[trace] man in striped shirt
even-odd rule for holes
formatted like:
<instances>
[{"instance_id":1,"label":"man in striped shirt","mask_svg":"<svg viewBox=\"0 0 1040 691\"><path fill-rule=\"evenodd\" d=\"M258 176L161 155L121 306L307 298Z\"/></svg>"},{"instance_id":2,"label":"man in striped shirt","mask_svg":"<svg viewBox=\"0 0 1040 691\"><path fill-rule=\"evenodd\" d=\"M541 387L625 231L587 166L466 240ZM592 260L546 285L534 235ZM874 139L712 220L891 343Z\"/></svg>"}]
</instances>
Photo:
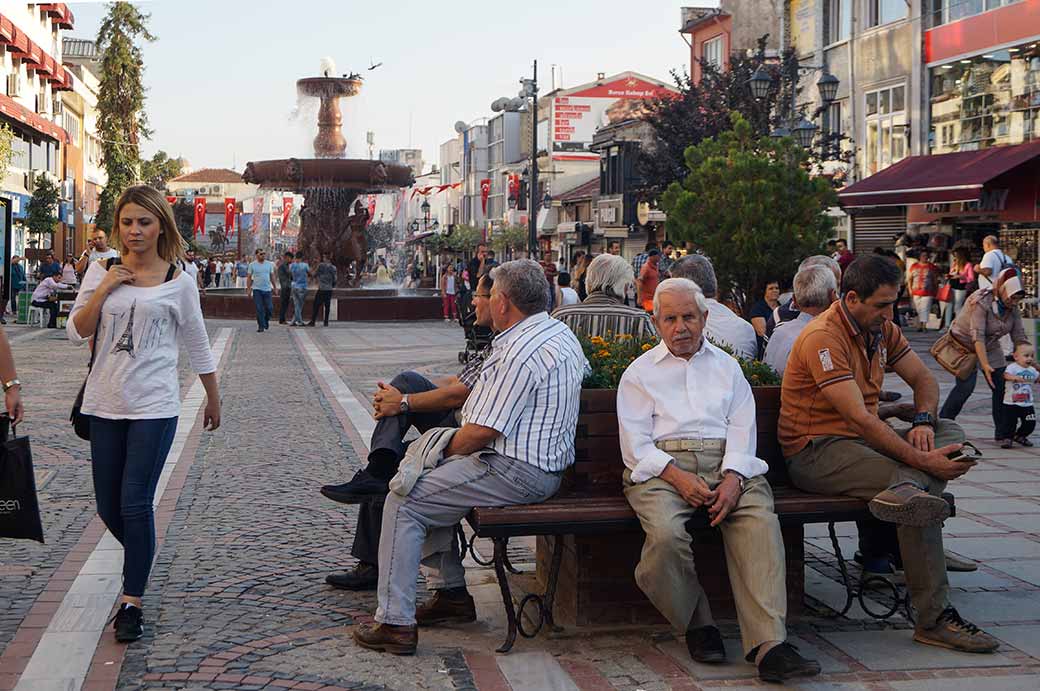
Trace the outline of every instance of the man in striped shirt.
<instances>
[{"instance_id":1,"label":"man in striped shirt","mask_svg":"<svg viewBox=\"0 0 1040 691\"><path fill-rule=\"evenodd\" d=\"M359 626L353 637L358 644L369 649L400 654L414 654L418 638L416 625L472 621L476 618L473 600L466 590L465 577L453 526L476 506L504 506L542 502L557 491L563 471L572 464L581 385L589 365L576 338L566 326L546 313L550 288L539 263L524 259L505 263L492 271L491 314L498 335L473 389L462 409L462 427L456 432L439 466L422 475L406 498L391 492L385 503L379 559L378 605L374 624ZM416 572L420 562L426 567L426 581L435 594L431 601L416 610L415 602Z\"/></svg>"},{"instance_id":2,"label":"man in striped shirt","mask_svg":"<svg viewBox=\"0 0 1040 691\"><path fill-rule=\"evenodd\" d=\"M552 316L565 324L578 336L608 338L621 334L629 335L637 339L656 338L657 332L647 311L622 304L627 286L633 285L634 277L631 265L622 257L604 253L596 257L586 270L586 286L589 293L587 298L579 304L561 307L555 310Z\"/></svg>"},{"instance_id":3,"label":"man in striped shirt","mask_svg":"<svg viewBox=\"0 0 1040 691\"><path fill-rule=\"evenodd\" d=\"M378 421L371 440L367 466L358 471L350 481L337 485L324 485L320 493L334 501L347 504L359 504L358 517L351 553L359 562L349 571L327 574L326 583L337 588L349 590L370 590L376 588L378 575L378 555L384 499L389 491L388 482L396 473L405 452L404 438L413 426L421 433L436 427L457 426L460 409L475 384L484 362L491 352L490 346L468 362L458 375L434 382L414 371L401 372L387 385L380 381L379 390L373 397L374 415ZM477 326L492 327L489 299L493 280L486 274L480 280L473 298Z\"/></svg>"}]
</instances>

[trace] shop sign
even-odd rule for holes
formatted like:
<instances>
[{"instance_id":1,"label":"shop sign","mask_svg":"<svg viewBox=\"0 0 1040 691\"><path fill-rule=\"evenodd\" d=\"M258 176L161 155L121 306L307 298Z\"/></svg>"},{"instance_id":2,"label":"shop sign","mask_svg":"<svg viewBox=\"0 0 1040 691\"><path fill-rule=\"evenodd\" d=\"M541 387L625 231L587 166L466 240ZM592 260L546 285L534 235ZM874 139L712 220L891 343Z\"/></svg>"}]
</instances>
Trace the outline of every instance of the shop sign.
<instances>
[{"instance_id":1,"label":"shop sign","mask_svg":"<svg viewBox=\"0 0 1040 691\"><path fill-rule=\"evenodd\" d=\"M968 214L992 212L1001 212L1006 210L1010 189L988 189L983 191L980 199L975 201L961 202L957 204L949 203L935 203L925 205L925 212L931 214Z\"/></svg>"}]
</instances>

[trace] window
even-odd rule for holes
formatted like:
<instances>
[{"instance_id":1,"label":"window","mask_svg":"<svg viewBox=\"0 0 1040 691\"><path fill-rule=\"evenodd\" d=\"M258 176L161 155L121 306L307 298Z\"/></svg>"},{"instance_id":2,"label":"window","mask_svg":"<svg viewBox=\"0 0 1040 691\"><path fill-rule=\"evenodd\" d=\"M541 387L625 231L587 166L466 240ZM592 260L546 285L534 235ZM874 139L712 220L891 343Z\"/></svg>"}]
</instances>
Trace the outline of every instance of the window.
<instances>
[{"instance_id":1,"label":"window","mask_svg":"<svg viewBox=\"0 0 1040 691\"><path fill-rule=\"evenodd\" d=\"M904 158L907 152L905 98L905 85L899 85L865 93L866 140L864 150L863 175L868 176L877 172Z\"/></svg>"},{"instance_id":2,"label":"window","mask_svg":"<svg viewBox=\"0 0 1040 691\"><path fill-rule=\"evenodd\" d=\"M65 109L63 117L63 126L69 135L71 141L75 146L80 147L84 146L81 140L81 121L79 115Z\"/></svg>"},{"instance_id":3,"label":"window","mask_svg":"<svg viewBox=\"0 0 1040 691\"><path fill-rule=\"evenodd\" d=\"M879 26L905 18L908 11L907 3L903 0L867 0L867 28Z\"/></svg>"},{"instance_id":4,"label":"window","mask_svg":"<svg viewBox=\"0 0 1040 691\"><path fill-rule=\"evenodd\" d=\"M823 113L823 134L831 136L841 136L844 131L842 120L842 101L833 101Z\"/></svg>"},{"instance_id":5,"label":"window","mask_svg":"<svg viewBox=\"0 0 1040 691\"><path fill-rule=\"evenodd\" d=\"M925 13L930 17L930 26L933 27L952 22L1017 2L1022 0L927 0Z\"/></svg>"},{"instance_id":6,"label":"window","mask_svg":"<svg viewBox=\"0 0 1040 691\"><path fill-rule=\"evenodd\" d=\"M702 43L702 56L703 60L719 69L724 68L724 52L723 48L724 36L720 35Z\"/></svg>"},{"instance_id":7,"label":"window","mask_svg":"<svg viewBox=\"0 0 1040 691\"><path fill-rule=\"evenodd\" d=\"M852 0L827 0L825 7L826 16L825 23L827 34L825 40L826 45L849 39L851 32L851 6Z\"/></svg>"}]
</instances>

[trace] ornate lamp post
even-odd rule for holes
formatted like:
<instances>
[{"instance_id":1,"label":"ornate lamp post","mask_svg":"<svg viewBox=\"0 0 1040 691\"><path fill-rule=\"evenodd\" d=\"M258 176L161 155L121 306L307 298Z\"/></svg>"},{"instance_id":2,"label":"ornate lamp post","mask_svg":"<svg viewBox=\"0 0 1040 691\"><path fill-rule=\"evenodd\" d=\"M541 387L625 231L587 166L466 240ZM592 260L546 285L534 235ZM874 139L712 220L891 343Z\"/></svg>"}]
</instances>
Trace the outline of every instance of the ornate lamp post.
<instances>
[{"instance_id":1,"label":"ornate lamp post","mask_svg":"<svg viewBox=\"0 0 1040 691\"><path fill-rule=\"evenodd\" d=\"M781 124L769 134L774 138L793 137L802 148L809 148L818 128L814 123L804 117L797 117L796 86L792 84L787 124ZM835 99L840 82L837 78L821 66L799 65L796 74L821 71L821 75L816 84L822 104L822 108L826 108ZM764 65L758 65L748 82L753 97L760 100L766 98L775 83L774 78Z\"/></svg>"}]
</instances>

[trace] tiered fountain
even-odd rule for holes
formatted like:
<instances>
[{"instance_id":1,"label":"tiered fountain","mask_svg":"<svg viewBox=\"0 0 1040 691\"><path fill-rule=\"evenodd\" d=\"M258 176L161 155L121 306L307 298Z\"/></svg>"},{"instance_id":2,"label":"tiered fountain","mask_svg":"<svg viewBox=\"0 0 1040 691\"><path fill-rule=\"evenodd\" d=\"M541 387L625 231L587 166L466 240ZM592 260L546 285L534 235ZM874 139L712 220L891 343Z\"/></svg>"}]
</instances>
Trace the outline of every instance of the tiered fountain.
<instances>
[{"instance_id":1,"label":"tiered fountain","mask_svg":"<svg viewBox=\"0 0 1040 691\"><path fill-rule=\"evenodd\" d=\"M358 199L360 195L390 191L415 184L410 167L369 160L344 158L348 144L342 132L341 98L358 95L363 82L357 74L336 78L334 65L327 58L323 63L323 76L298 79L297 90L300 97L320 99L317 135L314 140L314 157L249 162L242 177L247 182L259 185L262 189L293 192L304 196L298 246L311 266L315 268L322 253L327 253L337 267L340 287L333 294L339 320L386 320L438 318L439 299L433 294L400 295L396 289L360 290L368 250L364 230L370 219L367 210ZM208 317L250 316L250 304L231 304L236 296L210 291L203 303Z\"/></svg>"}]
</instances>

